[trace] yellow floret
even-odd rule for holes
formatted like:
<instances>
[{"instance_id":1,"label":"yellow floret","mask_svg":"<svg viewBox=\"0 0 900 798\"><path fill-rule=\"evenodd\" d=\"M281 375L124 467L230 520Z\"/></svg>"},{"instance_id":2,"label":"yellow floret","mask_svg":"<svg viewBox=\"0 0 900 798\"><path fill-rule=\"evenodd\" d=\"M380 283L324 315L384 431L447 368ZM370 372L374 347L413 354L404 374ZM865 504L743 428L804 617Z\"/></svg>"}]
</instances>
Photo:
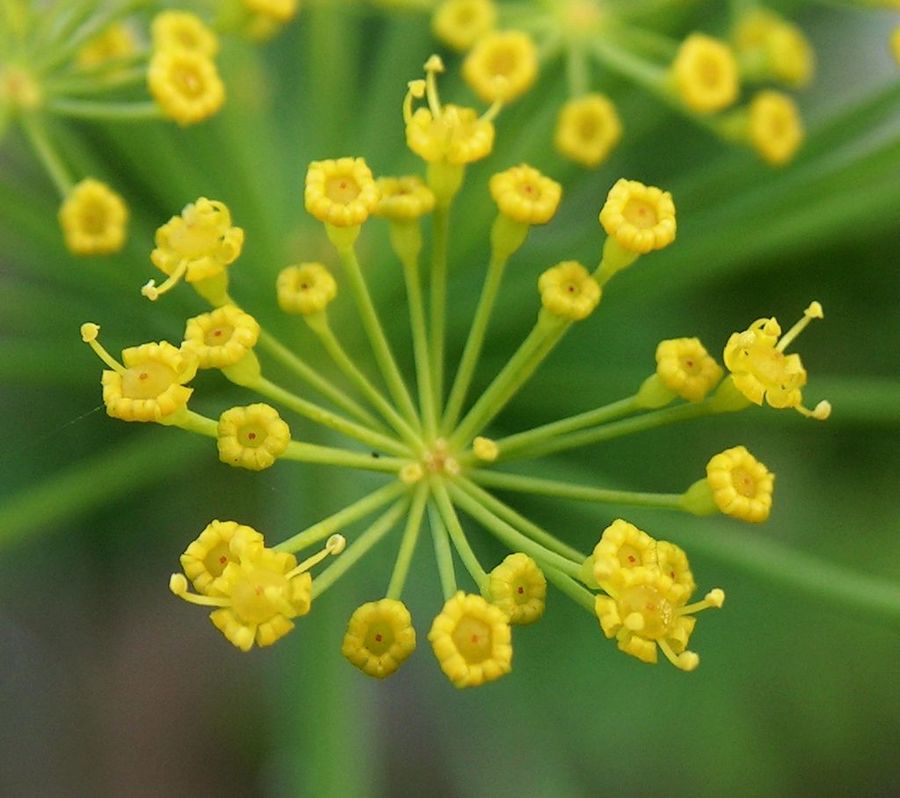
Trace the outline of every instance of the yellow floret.
<instances>
[{"instance_id":1,"label":"yellow floret","mask_svg":"<svg viewBox=\"0 0 900 798\"><path fill-rule=\"evenodd\" d=\"M242 0L243 4L247 10L252 13L279 23L283 23L288 21L296 15L299 5L298 0Z\"/></svg>"},{"instance_id":2,"label":"yellow floret","mask_svg":"<svg viewBox=\"0 0 900 798\"><path fill-rule=\"evenodd\" d=\"M373 213L377 216L396 222L410 222L432 211L435 204L434 194L419 176L404 176L402 177L383 177L376 180L379 197L378 203Z\"/></svg>"},{"instance_id":3,"label":"yellow floret","mask_svg":"<svg viewBox=\"0 0 900 798\"><path fill-rule=\"evenodd\" d=\"M287 267L279 273L276 285L278 304L283 311L303 315L313 314L323 311L337 295L337 284L334 278L323 264L315 262L307 262Z\"/></svg>"},{"instance_id":4,"label":"yellow floret","mask_svg":"<svg viewBox=\"0 0 900 798\"><path fill-rule=\"evenodd\" d=\"M622 126L614 105L605 95L595 93L567 101L560 110L554 140L556 148L563 156L586 167L595 167L602 163L620 140L622 133Z\"/></svg>"},{"instance_id":5,"label":"yellow floret","mask_svg":"<svg viewBox=\"0 0 900 798\"><path fill-rule=\"evenodd\" d=\"M623 569L631 569L639 566L655 564L657 559L656 548L657 541L645 532L623 519L616 519L603 532L589 560L591 575L598 585L604 586L616 580Z\"/></svg>"},{"instance_id":6,"label":"yellow floret","mask_svg":"<svg viewBox=\"0 0 900 798\"><path fill-rule=\"evenodd\" d=\"M615 239L622 249L635 253L645 254L653 250L664 248L674 241L676 233L675 207L670 193L632 180L620 179L612 188L599 215L599 220L607 234Z\"/></svg>"},{"instance_id":7,"label":"yellow floret","mask_svg":"<svg viewBox=\"0 0 900 798\"><path fill-rule=\"evenodd\" d=\"M722 378L723 370L709 354L697 338L680 338L661 341L656 350L657 374L664 386L679 396L693 402L702 401Z\"/></svg>"},{"instance_id":8,"label":"yellow floret","mask_svg":"<svg viewBox=\"0 0 900 798\"><path fill-rule=\"evenodd\" d=\"M743 14L734 30L733 39L744 73L754 79L774 78L797 88L804 86L811 80L815 69L815 55L808 40L800 28L768 9L754 8Z\"/></svg>"},{"instance_id":9,"label":"yellow floret","mask_svg":"<svg viewBox=\"0 0 900 798\"><path fill-rule=\"evenodd\" d=\"M259 325L253 317L233 305L227 305L188 320L186 326L183 349L192 353L197 359L199 369L222 369L237 364L250 352L257 342L260 331Z\"/></svg>"},{"instance_id":10,"label":"yellow floret","mask_svg":"<svg viewBox=\"0 0 900 798\"><path fill-rule=\"evenodd\" d=\"M370 676L384 678L394 673L416 648L416 637L409 611L401 601L386 598L375 602L369 602L356 609L349 620L348 627L342 643L342 654L355 666Z\"/></svg>"},{"instance_id":11,"label":"yellow floret","mask_svg":"<svg viewBox=\"0 0 900 798\"><path fill-rule=\"evenodd\" d=\"M707 479L715 504L722 513L749 522L758 523L767 520L771 510L774 481L774 475L743 446L738 446L726 450L712 458L706 466Z\"/></svg>"},{"instance_id":12,"label":"yellow floret","mask_svg":"<svg viewBox=\"0 0 900 798\"><path fill-rule=\"evenodd\" d=\"M581 264L575 261L564 261L542 273L538 283L542 304L547 311L556 316L573 321L585 319L597 306L601 297L601 290L599 284Z\"/></svg>"},{"instance_id":13,"label":"yellow floret","mask_svg":"<svg viewBox=\"0 0 900 798\"><path fill-rule=\"evenodd\" d=\"M161 50L177 48L193 51L209 58L215 57L219 48L218 37L203 22L197 15L184 11L169 10L158 13L154 18L151 26L154 49Z\"/></svg>"},{"instance_id":14,"label":"yellow floret","mask_svg":"<svg viewBox=\"0 0 900 798\"><path fill-rule=\"evenodd\" d=\"M442 106L440 115L435 116L429 108L418 108L406 123L406 138L409 148L422 159L429 162L445 161L450 164L459 165L470 163L486 157L492 150L495 132L492 122L478 115L474 109L449 104Z\"/></svg>"},{"instance_id":15,"label":"yellow floret","mask_svg":"<svg viewBox=\"0 0 900 798\"><path fill-rule=\"evenodd\" d=\"M73 187L66 197L59 211L59 219L67 248L75 255L98 255L114 253L121 249L126 238L127 208L121 197L102 182L91 178L86 178Z\"/></svg>"},{"instance_id":16,"label":"yellow floret","mask_svg":"<svg viewBox=\"0 0 900 798\"><path fill-rule=\"evenodd\" d=\"M441 668L445 674L457 688L477 686L501 677L511 670L512 652L510 627L505 613L498 607L489 603L479 595L464 593L460 591L446 602L440 614L435 618L428 636Z\"/></svg>"},{"instance_id":17,"label":"yellow floret","mask_svg":"<svg viewBox=\"0 0 900 798\"><path fill-rule=\"evenodd\" d=\"M497 101L509 102L519 97L532 86L537 76L538 65L536 48L527 34L518 31L491 32L479 40L464 61L462 68L463 77L481 99L489 103Z\"/></svg>"},{"instance_id":18,"label":"yellow floret","mask_svg":"<svg viewBox=\"0 0 900 798\"><path fill-rule=\"evenodd\" d=\"M263 536L253 528L233 521L223 521L213 520L188 547L180 558L182 569L200 594L215 595L212 585L229 563L238 563L242 552L249 546L263 546Z\"/></svg>"},{"instance_id":19,"label":"yellow floret","mask_svg":"<svg viewBox=\"0 0 900 798\"><path fill-rule=\"evenodd\" d=\"M214 63L210 58L197 51L178 48L157 51L151 59L148 70L148 88L165 116L184 126L201 122L219 111L225 101L225 89Z\"/></svg>"},{"instance_id":20,"label":"yellow floret","mask_svg":"<svg viewBox=\"0 0 900 798\"><path fill-rule=\"evenodd\" d=\"M789 162L804 140L805 134L802 121L795 103L790 97L783 93L771 90L766 90L756 94L750 103L748 129L747 133L750 143L763 159L772 165L779 166Z\"/></svg>"},{"instance_id":21,"label":"yellow floret","mask_svg":"<svg viewBox=\"0 0 900 798\"><path fill-rule=\"evenodd\" d=\"M555 214L562 194L562 186L528 165L522 164L492 176L489 185L490 192L499 209L502 214L519 223L531 225L547 223Z\"/></svg>"},{"instance_id":22,"label":"yellow floret","mask_svg":"<svg viewBox=\"0 0 900 798\"><path fill-rule=\"evenodd\" d=\"M492 30L496 24L497 10L492 0L443 0L435 10L432 19L432 30L436 38L455 50L461 52L469 49L482 37Z\"/></svg>"},{"instance_id":23,"label":"yellow floret","mask_svg":"<svg viewBox=\"0 0 900 798\"><path fill-rule=\"evenodd\" d=\"M371 172L364 159L346 157L335 160L315 161L310 164L307 172L304 197L306 210L319 220L336 227L355 227L362 224L374 210L378 202L378 192Z\"/></svg>"},{"instance_id":24,"label":"yellow floret","mask_svg":"<svg viewBox=\"0 0 900 798\"><path fill-rule=\"evenodd\" d=\"M681 45L672 66L672 76L676 90L683 103L690 109L699 113L708 113L722 110L736 101L739 91L738 67L732 51L725 43L700 33L694 33L687 37Z\"/></svg>"},{"instance_id":25,"label":"yellow floret","mask_svg":"<svg viewBox=\"0 0 900 798\"><path fill-rule=\"evenodd\" d=\"M85 68L94 68L110 62L126 58L135 54L138 48L137 38L133 30L128 24L121 22L115 22L110 24L102 31L79 49L76 58L78 66Z\"/></svg>"},{"instance_id":26,"label":"yellow floret","mask_svg":"<svg viewBox=\"0 0 900 798\"><path fill-rule=\"evenodd\" d=\"M543 615L546 599L546 579L534 559L520 552L508 556L490 572L486 596L507 615L510 624L530 624L539 620Z\"/></svg>"},{"instance_id":27,"label":"yellow floret","mask_svg":"<svg viewBox=\"0 0 900 798\"><path fill-rule=\"evenodd\" d=\"M223 412L219 419L217 442L220 461L229 465L259 471L270 467L287 448L291 440L291 433L289 427L281 418L275 409L265 404L260 403L242 407L235 407Z\"/></svg>"}]
</instances>

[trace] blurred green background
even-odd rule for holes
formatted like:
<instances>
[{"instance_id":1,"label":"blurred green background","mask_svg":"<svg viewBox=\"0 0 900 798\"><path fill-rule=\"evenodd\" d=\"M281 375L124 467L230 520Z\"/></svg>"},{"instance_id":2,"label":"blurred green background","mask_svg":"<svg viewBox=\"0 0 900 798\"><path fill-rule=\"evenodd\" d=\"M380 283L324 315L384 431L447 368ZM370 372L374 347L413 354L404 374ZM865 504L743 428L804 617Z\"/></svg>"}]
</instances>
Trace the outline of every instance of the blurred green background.
<instances>
[{"instance_id":1,"label":"blurred green background","mask_svg":"<svg viewBox=\"0 0 900 798\"><path fill-rule=\"evenodd\" d=\"M310 159L362 154L378 175L421 170L404 145L400 106L405 86L435 47L424 15L320 4L308 9L264 48L228 41L220 63L230 94L224 113L200 127L70 124L54 130L76 170L109 181L132 209L131 240L120 257L76 260L61 246L53 188L15 131L0 143L0 538L0 794L13 796L398 795L461 796L892 796L900 793L900 618L840 594L845 572L896 608L900 557L898 496L900 405L900 123L897 72L886 45L896 14L784 2L811 39L820 60L815 85L798 97L811 137L794 164L779 172L722 143L622 81L602 75L596 84L617 99L626 129L623 143L600 169L588 173L565 164L549 147L553 122L565 90L559 69L549 68L534 91L501 114L494 155L470 168L452 223L450 353L457 357L480 286L492 209L485 182L491 173L525 160L565 183L558 220L534 233L511 265L477 385L485 385L534 322L537 274L562 258L596 262L603 237L595 217L611 184L622 175L671 189L679 212L679 240L613 281L596 316L574 329L554 357L494 425L498 433L515 431L623 397L652 370L654 346L661 338L698 335L717 355L729 334L768 314L789 325L814 298L827 313L797 344L810 375L807 396L832 400L834 417L820 425L786 411L758 410L614 441L521 470L640 490L678 491L697 478L711 454L742 442L778 475L774 512L766 525L510 497L519 508L585 550L618 514L687 549L700 590L722 585L729 599L721 612L703 614L692 642L703 662L691 675L622 656L583 610L552 591L542 623L516 631L513 674L480 690L458 691L441 675L425 636L442 601L429 546L419 546L406 598L417 627L420 650L384 684L363 677L339 655L340 644L351 609L383 592L395 543L383 546L325 596L278 646L244 655L225 642L201 612L175 601L165 586L183 548L213 518L241 520L279 540L358 497L379 479L285 462L259 475L222 466L210 442L174 430L109 420L99 402L99 364L77 334L81 321L100 322L110 351L146 340L180 340L184 319L205 309L185 287L150 305L138 292L149 276L153 230L198 195L223 199L248 235L244 253L231 272L233 293L248 309L312 360L321 361L310 335L275 310L274 277L285 264L303 259L336 264L321 229L302 209L302 180ZM381 224L367 224L359 251L398 351L410 363L400 276ZM659 21L678 32L722 30L724 3L691 3L680 18ZM212 415L248 398L216 376L203 375L192 404ZM335 326L360 352L363 341L348 300L337 304ZM471 103L450 57L441 95ZM476 547L486 563L500 559L500 548L476 532ZM305 439L324 440L308 425L296 424Z\"/></svg>"}]
</instances>

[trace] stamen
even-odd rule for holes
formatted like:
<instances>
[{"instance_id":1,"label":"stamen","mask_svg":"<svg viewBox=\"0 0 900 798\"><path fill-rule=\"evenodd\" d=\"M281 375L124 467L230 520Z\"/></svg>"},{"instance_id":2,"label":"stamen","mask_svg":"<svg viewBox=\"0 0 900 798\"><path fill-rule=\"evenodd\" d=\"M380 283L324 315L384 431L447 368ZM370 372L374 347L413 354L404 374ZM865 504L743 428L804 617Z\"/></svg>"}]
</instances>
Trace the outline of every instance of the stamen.
<instances>
[{"instance_id":1,"label":"stamen","mask_svg":"<svg viewBox=\"0 0 900 798\"><path fill-rule=\"evenodd\" d=\"M826 400L822 400L811 410L802 405L798 405L794 407L802 416L809 418L822 421L827 420L830 416L832 408L830 402Z\"/></svg>"},{"instance_id":2,"label":"stamen","mask_svg":"<svg viewBox=\"0 0 900 798\"><path fill-rule=\"evenodd\" d=\"M492 122L499 114L504 104L503 100L497 98L491 105L480 117L481 122L482 121Z\"/></svg>"},{"instance_id":3,"label":"stamen","mask_svg":"<svg viewBox=\"0 0 900 798\"><path fill-rule=\"evenodd\" d=\"M178 266L170 276L160 285L156 287L155 280L151 279L148 283L141 288L141 294L152 301L156 301L159 296L169 291L179 282L186 272L187 266L187 259L182 259Z\"/></svg>"},{"instance_id":4,"label":"stamen","mask_svg":"<svg viewBox=\"0 0 900 798\"><path fill-rule=\"evenodd\" d=\"M99 334L100 326L94 323L86 323L81 325L81 332L82 340L89 345L98 357L113 370L120 374L124 374L127 370L124 366L114 359L108 352L99 342L97 338Z\"/></svg>"},{"instance_id":5,"label":"stamen","mask_svg":"<svg viewBox=\"0 0 900 798\"><path fill-rule=\"evenodd\" d=\"M693 614L707 608L721 608L724 602L725 597L724 590L717 588L708 592L702 601L697 602L678 608L677 613L681 615Z\"/></svg>"},{"instance_id":6,"label":"stamen","mask_svg":"<svg viewBox=\"0 0 900 798\"><path fill-rule=\"evenodd\" d=\"M188 592L188 583L186 577L182 574L175 573L170 578L169 586L172 593L178 597L190 603L202 606L219 607L226 607L230 605L230 599L223 597L218 597L201 595Z\"/></svg>"},{"instance_id":7,"label":"stamen","mask_svg":"<svg viewBox=\"0 0 900 798\"><path fill-rule=\"evenodd\" d=\"M413 115L412 107L414 99L420 99L425 96L426 90L426 82L421 79L408 81L408 90L403 102L403 111L404 123L408 125L411 122Z\"/></svg>"},{"instance_id":8,"label":"stamen","mask_svg":"<svg viewBox=\"0 0 900 798\"><path fill-rule=\"evenodd\" d=\"M660 638L657 642L664 655L674 666L684 671L693 671L699 664L699 657L695 652L689 651L685 651L678 655L676 655L666 640Z\"/></svg>"},{"instance_id":9,"label":"stamen","mask_svg":"<svg viewBox=\"0 0 900 798\"><path fill-rule=\"evenodd\" d=\"M323 549L302 562L295 568L285 574L285 578L289 580L294 577L307 571L326 558L330 555L338 555L343 551L346 546L346 540L344 536L340 534L335 534L329 537Z\"/></svg>"},{"instance_id":10,"label":"stamen","mask_svg":"<svg viewBox=\"0 0 900 798\"><path fill-rule=\"evenodd\" d=\"M436 74L444 72L445 68L440 56L435 54L430 57L424 66L426 73L426 96L429 108L434 118L438 118L442 113L442 108L440 102L437 87L436 78Z\"/></svg>"},{"instance_id":11,"label":"stamen","mask_svg":"<svg viewBox=\"0 0 900 798\"><path fill-rule=\"evenodd\" d=\"M787 347L806 327L812 319L820 319L825 318L821 304L817 301L813 301L804 312L804 316L779 340L776 346L776 351L783 352Z\"/></svg>"}]
</instances>

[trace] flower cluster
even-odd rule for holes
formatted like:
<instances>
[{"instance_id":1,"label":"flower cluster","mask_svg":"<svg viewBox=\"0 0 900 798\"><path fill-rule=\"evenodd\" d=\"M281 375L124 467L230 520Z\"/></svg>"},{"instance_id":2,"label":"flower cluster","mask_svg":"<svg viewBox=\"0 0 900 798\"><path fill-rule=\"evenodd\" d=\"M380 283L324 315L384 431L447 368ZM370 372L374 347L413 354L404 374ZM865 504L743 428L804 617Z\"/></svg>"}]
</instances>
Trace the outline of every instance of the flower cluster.
<instances>
[{"instance_id":1,"label":"flower cluster","mask_svg":"<svg viewBox=\"0 0 900 798\"><path fill-rule=\"evenodd\" d=\"M213 309L188 320L179 346L163 341L127 348L119 362L99 344L97 324L84 324L81 335L103 362L103 400L109 415L127 421L156 422L214 439L222 463L258 472L288 459L326 467L355 468L384 475L385 484L270 548L257 530L235 521L212 521L185 550L169 588L182 599L211 609L210 620L240 650L273 644L370 549L398 530L396 561L385 590L351 613L341 651L348 661L370 677L387 678L413 653L418 635L402 597L426 520L433 542L443 601L426 635L442 671L456 687L477 686L501 677L513 667L513 627L539 622L544 612L549 582L589 612L621 650L644 662L656 663L659 651L680 670L693 670L700 658L688 648L698 610L722 606L725 594L718 587L692 603L695 584L685 551L618 518L603 531L589 556L494 495L492 489L617 505L647 506L696 515L719 513L748 522L763 522L771 511L774 476L742 445L711 457L704 477L678 494L634 492L567 483L506 471L502 464L598 443L630 433L766 403L824 420L828 403L807 411L801 399L807 376L798 355L784 352L811 319L823 316L818 302L783 336L776 319L763 319L729 338L723 350L726 373L696 337L663 340L656 349L656 369L630 397L500 438L491 436L493 421L569 332L597 312L611 280L645 256L675 243L676 205L669 192L624 178L612 186L597 218L607 237L592 269L569 257L547 267L537 280L533 327L479 396L469 396L507 265L524 245L533 226L551 223L563 198L562 186L526 163L494 173L487 189L496 206L483 288L452 380L448 372L446 311L452 210L468 164L491 154L499 95L487 115L441 102L437 88L441 59L431 58L423 81L412 81L402 108L408 147L423 160L426 174L376 178L360 156L316 161L307 168L305 209L322 223L341 267L340 280L319 260L284 266L274 288L280 308L307 326L356 393L348 394L264 329L229 293L229 269L240 257L244 236L223 202L201 197L158 229L150 261L168 277L163 285L147 284L142 292L153 301L183 281L211 304ZM371 215L384 219L405 283L414 366L411 376L396 357L358 259L356 243ZM216 420L189 408L197 369L217 370L231 382L267 401L226 408ZM347 351L328 314L347 293L354 305L371 354ZM312 444L303 421L287 424L274 404L344 437L346 446ZM488 532L512 552L488 571L483 567L475 527ZM298 390L271 380L269 359L277 360L305 386ZM424 260L423 217L432 220L431 258ZM341 554L313 578L312 569L328 557ZM325 545L298 564L295 554ZM467 573L468 586L457 577L459 563Z\"/></svg>"}]
</instances>

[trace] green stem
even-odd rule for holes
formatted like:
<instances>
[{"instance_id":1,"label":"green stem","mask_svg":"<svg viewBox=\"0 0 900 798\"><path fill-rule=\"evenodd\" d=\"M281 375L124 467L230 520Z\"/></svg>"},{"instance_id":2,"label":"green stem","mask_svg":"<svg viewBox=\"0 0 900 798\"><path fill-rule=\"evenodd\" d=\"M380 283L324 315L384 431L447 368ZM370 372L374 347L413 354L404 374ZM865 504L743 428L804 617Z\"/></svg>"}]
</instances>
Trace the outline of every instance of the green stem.
<instances>
[{"instance_id":1,"label":"green stem","mask_svg":"<svg viewBox=\"0 0 900 798\"><path fill-rule=\"evenodd\" d=\"M404 457L410 454L407 448L394 439L360 425L300 397L261 377L247 387L285 406L317 423L321 424L370 446L397 456Z\"/></svg>"},{"instance_id":2,"label":"green stem","mask_svg":"<svg viewBox=\"0 0 900 798\"><path fill-rule=\"evenodd\" d=\"M582 45L578 43L571 43L568 49L566 61L566 72L567 86L570 97L581 97L589 91L590 85L590 75L588 62L585 51Z\"/></svg>"},{"instance_id":3,"label":"green stem","mask_svg":"<svg viewBox=\"0 0 900 798\"><path fill-rule=\"evenodd\" d=\"M411 397L400 372L380 322L358 261L354 247L352 245L337 248L351 286L361 318L377 362L393 399L401 409L407 420L416 428L420 425Z\"/></svg>"},{"instance_id":4,"label":"green stem","mask_svg":"<svg viewBox=\"0 0 900 798\"><path fill-rule=\"evenodd\" d=\"M436 398L432 378L431 365L418 260L417 256L410 254L401 258L404 274L408 299L411 329L416 369L420 406L426 430L431 435L435 434L437 422Z\"/></svg>"},{"instance_id":5,"label":"green stem","mask_svg":"<svg viewBox=\"0 0 900 798\"><path fill-rule=\"evenodd\" d=\"M62 116L74 118L101 121L144 121L164 118L162 111L156 103L151 101L143 102L107 102L72 99L56 98L49 101L46 105L47 111Z\"/></svg>"},{"instance_id":6,"label":"green stem","mask_svg":"<svg viewBox=\"0 0 900 798\"><path fill-rule=\"evenodd\" d=\"M396 524L407 509L409 502L408 497L404 497L383 514L319 575L313 581L312 595L314 599L319 597L337 581L376 544L386 536Z\"/></svg>"},{"instance_id":7,"label":"green stem","mask_svg":"<svg viewBox=\"0 0 900 798\"><path fill-rule=\"evenodd\" d=\"M439 414L443 403L443 396L446 320L447 269L450 207L438 205L434 210L433 221L432 264L429 289L430 305L430 350L431 380Z\"/></svg>"},{"instance_id":8,"label":"green stem","mask_svg":"<svg viewBox=\"0 0 900 798\"><path fill-rule=\"evenodd\" d=\"M481 352L486 332L505 268L508 259L492 257L489 266L478 304L469 334L447 403L442 423L446 435L450 432L458 420Z\"/></svg>"},{"instance_id":9,"label":"green stem","mask_svg":"<svg viewBox=\"0 0 900 798\"><path fill-rule=\"evenodd\" d=\"M380 426L376 419L366 410L336 387L266 331L261 330L258 343L260 347L267 350L270 354L295 373L298 377L323 396L326 397L361 422L375 428Z\"/></svg>"},{"instance_id":10,"label":"green stem","mask_svg":"<svg viewBox=\"0 0 900 798\"><path fill-rule=\"evenodd\" d=\"M347 354L332 329L326 315L322 313L303 317L308 325L318 336L324 347L340 370L362 391L372 404L405 440L412 449L419 445L418 437L412 428L373 385Z\"/></svg>"},{"instance_id":11,"label":"green stem","mask_svg":"<svg viewBox=\"0 0 900 798\"><path fill-rule=\"evenodd\" d=\"M451 438L451 445L457 447L465 445L501 411L519 388L525 383L546 356L561 338L570 324L542 312L537 323L506 365L489 386L461 422Z\"/></svg>"},{"instance_id":12,"label":"green stem","mask_svg":"<svg viewBox=\"0 0 900 798\"><path fill-rule=\"evenodd\" d=\"M415 492L410 509L401 544L386 594L387 599L400 600L418 540L423 520L428 494L428 484L423 481Z\"/></svg>"},{"instance_id":13,"label":"green stem","mask_svg":"<svg viewBox=\"0 0 900 798\"><path fill-rule=\"evenodd\" d=\"M345 508L301 531L274 547L276 550L294 553L320 542L336 532L373 513L391 501L399 497L408 488L397 480L382 487Z\"/></svg>"},{"instance_id":14,"label":"green stem","mask_svg":"<svg viewBox=\"0 0 900 798\"><path fill-rule=\"evenodd\" d=\"M552 567L546 567L544 571L546 578L550 581L559 589L567 595L591 614L595 616L595 596L588 589L571 577L564 573Z\"/></svg>"},{"instance_id":15,"label":"green stem","mask_svg":"<svg viewBox=\"0 0 900 798\"><path fill-rule=\"evenodd\" d=\"M145 82L147 75L147 69L146 65L132 67L122 65L118 68L112 65L105 65L104 73L98 74L93 73L77 75L45 81L44 87L49 93L54 95L67 94L83 95L90 93L100 93L125 86ZM130 63L134 59L130 59L125 63Z\"/></svg>"},{"instance_id":16,"label":"green stem","mask_svg":"<svg viewBox=\"0 0 900 798\"><path fill-rule=\"evenodd\" d=\"M409 461L397 458L376 456L348 451L338 448L295 441L291 441L281 457L300 462L352 468L371 471L396 474Z\"/></svg>"},{"instance_id":17,"label":"green stem","mask_svg":"<svg viewBox=\"0 0 900 798\"><path fill-rule=\"evenodd\" d=\"M574 562L581 563L586 559L586 555L569 545L531 521L498 499L469 480L463 479L456 484L474 499L484 505L488 510L501 519L521 530L531 538L546 548Z\"/></svg>"},{"instance_id":18,"label":"green stem","mask_svg":"<svg viewBox=\"0 0 900 798\"><path fill-rule=\"evenodd\" d=\"M582 562L577 563L536 542L500 518L472 496L452 483L449 490L455 502L469 515L497 537L513 551L522 551L540 563L549 565L577 578L581 572Z\"/></svg>"},{"instance_id":19,"label":"green stem","mask_svg":"<svg viewBox=\"0 0 900 798\"><path fill-rule=\"evenodd\" d=\"M444 483L440 478L432 481L432 491L437 508L448 531L456 551L480 592L485 588L488 581L488 575L482 567L469 543Z\"/></svg>"},{"instance_id":20,"label":"green stem","mask_svg":"<svg viewBox=\"0 0 900 798\"><path fill-rule=\"evenodd\" d=\"M41 119L34 115L22 115L21 120L22 126L31 144L54 184L61 198L65 199L74 185L73 179L52 144Z\"/></svg>"},{"instance_id":21,"label":"green stem","mask_svg":"<svg viewBox=\"0 0 900 798\"><path fill-rule=\"evenodd\" d=\"M625 491L605 489L519 475L485 470L475 470L467 473L474 482L491 488L585 501L648 507L663 509L681 510L682 494L667 494Z\"/></svg>"},{"instance_id":22,"label":"green stem","mask_svg":"<svg viewBox=\"0 0 900 798\"><path fill-rule=\"evenodd\" d=\"M567 433L606 422L639 409L634 396L605 405L605 406L503 438L496 441L499 451L498 459L502 460L509 455L517 454L522 456L522 452L530 447L558 437ZM469 462L472 458L468 455L461 458L461 462Z\"/></svg>"},{"instance_id":23,"label":"green stem","mask_svg":"<svg viewBox=\"0 0 900 798\"><path fill-rule=\"evenodd\" d=\"M609 69L620 73L634 81L652 93L662 98L668 98L667 86L667 69L648 62L626 49L619 47L607 38L598 38L593 40L591 44L594 55Z\"/></svg>"},{"instance_id":24,"label":"green stem","mask_svg":"<svg viewBox=\"0 0 900 798\"><path fill-rule=\"evenodd\" d=\"M448 600L455 595L458 590L457 586L449 537L438 510L433 503L429 501L428 506L429 523L432 533L435 554L444 600Z\"/></svg>"}]
</instances>

